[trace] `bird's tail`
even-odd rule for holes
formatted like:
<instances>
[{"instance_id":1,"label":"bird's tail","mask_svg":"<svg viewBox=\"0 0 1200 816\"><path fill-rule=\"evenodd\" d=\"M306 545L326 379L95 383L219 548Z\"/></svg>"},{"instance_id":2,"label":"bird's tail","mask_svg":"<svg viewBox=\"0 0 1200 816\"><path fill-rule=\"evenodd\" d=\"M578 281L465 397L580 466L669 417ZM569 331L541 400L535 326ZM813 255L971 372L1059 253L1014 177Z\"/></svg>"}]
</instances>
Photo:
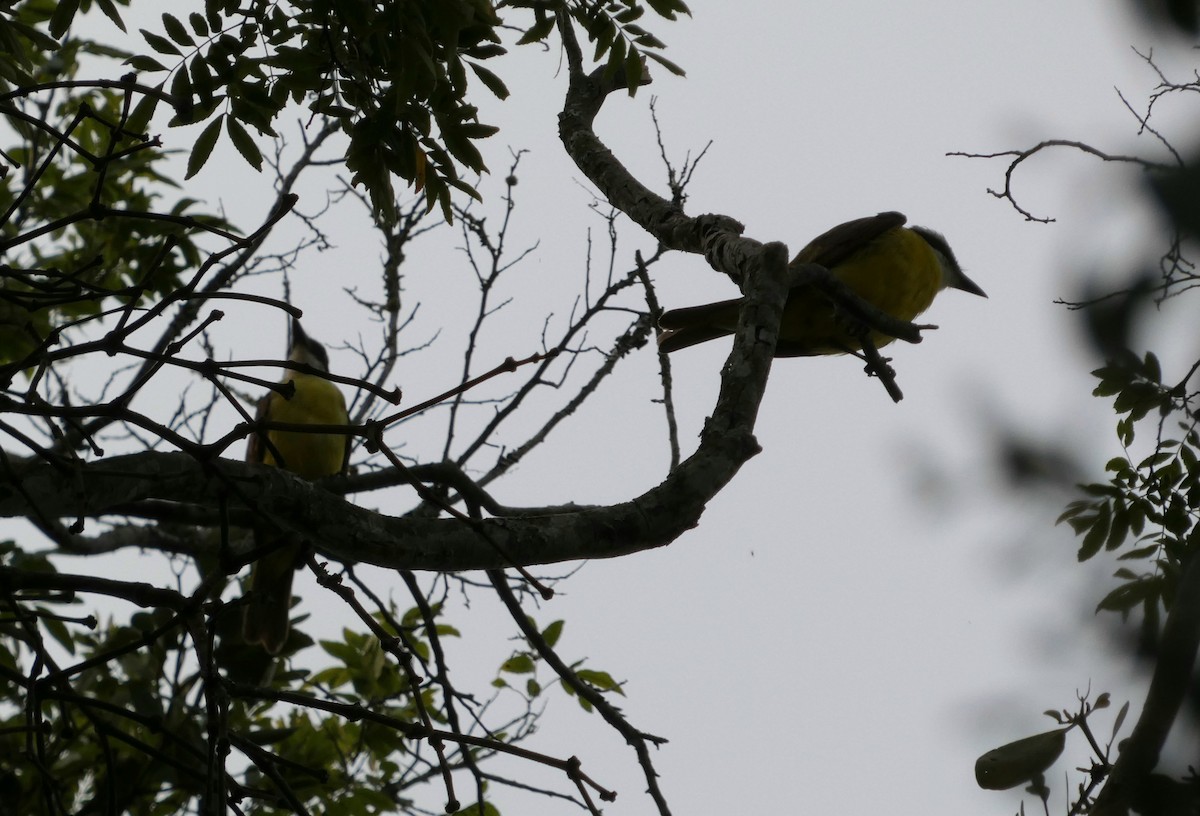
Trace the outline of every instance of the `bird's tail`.
<instances>
[{"instance_id":1,"label":"bird's tail","mask_svg":"<svg viewBox=\"0 0 1200 816\"><path fill-rule=\"evenodd\" d=\"M250 589L243 615L243 637L247 643L261 644L268 653L275 655L281 651L288 637L290 621L291 591L294 573L303 552L302 545L288 543L281 546L261 558L254 564L250 581Z\"/></svg>"},{"instance_id":2,"label":"bird's tail","mask_svg":"<svg viewBox=\"0 0 1200 816\"><path fill-rule=\"evenodd\" d=\"M668 353L717 338L731 335L735 330L742 299L733 299L714 303L670 310L663 313L658 321L661 331L658 337L659 352Z\"/></svg>"}]
</instances>

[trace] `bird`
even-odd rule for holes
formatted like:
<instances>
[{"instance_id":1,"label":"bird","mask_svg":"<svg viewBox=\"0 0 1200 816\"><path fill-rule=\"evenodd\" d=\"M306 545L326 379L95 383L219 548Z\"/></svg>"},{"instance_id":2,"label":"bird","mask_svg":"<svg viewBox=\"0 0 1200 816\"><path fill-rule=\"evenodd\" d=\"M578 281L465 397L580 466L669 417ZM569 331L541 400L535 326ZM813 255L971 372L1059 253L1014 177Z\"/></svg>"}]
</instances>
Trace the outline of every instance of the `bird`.
<instances>
[{"instance_id":1,"label":"bird","mask_svg":"<svg viewBox=\"0 0 1200 816\"><path fill-rule=\"evenodd\" d=\"M260 523L254 530L256 548L275 543L276 547L253 564L243 616L242 634L246 642L260 645L272 656L281 651L288 637L293 574L306 556L307 544L292 533L284 533ZM248 440L246 461L281 467L308 481L344 472L348 460L349 437L343 434L270 430L252 433ZM273 389L259 401L256 414L257 421L322 425L348 425L348 414L344 395L334 383L316 374L288 369L282 383L292 382L294 389L290 397ZM306 334L298 320L292 319L288 360L327 374L329 369L327 349Z\"/></svg>"},{"instance_id":2,"label":"bird","mask_svg":"<svg viewBox=\"0 0 1200 816\"><path fill-rule=\"evenodd\" d=\"M822 266L868 304L900 320L911 321L930 306L938 292L948 287L987 297L983 290L964 274L945 238L935 231L919 226L905 227L906 216L898 212L882 212L876 215L849 221L832 228L809 243L794 257L792 264L816 264ZM860 352L862 343L854 322L839 314L835 304L813 284L802 284L791 289L782 314L775 357L794 357ZM667 311L659 319L658 349L664 354L734 333L744 297ZM873 329L868 336L876 349L892 342L895 338Z\"/></svg>"}]
</instances>

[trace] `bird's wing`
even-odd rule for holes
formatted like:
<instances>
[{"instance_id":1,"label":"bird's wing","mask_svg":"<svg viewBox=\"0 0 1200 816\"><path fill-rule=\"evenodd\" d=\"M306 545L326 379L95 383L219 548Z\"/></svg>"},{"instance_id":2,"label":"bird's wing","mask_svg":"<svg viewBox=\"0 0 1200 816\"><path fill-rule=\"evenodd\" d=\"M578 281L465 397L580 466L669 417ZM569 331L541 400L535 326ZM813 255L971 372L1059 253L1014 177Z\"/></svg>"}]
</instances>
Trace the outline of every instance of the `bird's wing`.
<instances>
[{"instance_id":1,"label":"bird's wing","mask_svg":"<svg viewBox=\"0 0 1200 816\"><path fill-rule=\"evenodd\" d=\"M354 437L347 435L343 437L344 441L344 447L342 464L338 474L343 475L349 475L349 463L352 451ZM344 397L339 390L339 395L342 399L343 422L349 425L350 419Z\"/></svg>"},{"instance_id":2,"label":"bird's wing","mask_svg":"<svg viewBox=\"0 0 1200 816\"><path fill-rule=\"evenodd\" d=\"M833 228L814 239L797 254L791 263L815 263L830 269L836 266L859 249L889 230L903 225L907 221L906 216L898 212L882 212L877 215L848 221Z\"/></svg>"}]
</instances>

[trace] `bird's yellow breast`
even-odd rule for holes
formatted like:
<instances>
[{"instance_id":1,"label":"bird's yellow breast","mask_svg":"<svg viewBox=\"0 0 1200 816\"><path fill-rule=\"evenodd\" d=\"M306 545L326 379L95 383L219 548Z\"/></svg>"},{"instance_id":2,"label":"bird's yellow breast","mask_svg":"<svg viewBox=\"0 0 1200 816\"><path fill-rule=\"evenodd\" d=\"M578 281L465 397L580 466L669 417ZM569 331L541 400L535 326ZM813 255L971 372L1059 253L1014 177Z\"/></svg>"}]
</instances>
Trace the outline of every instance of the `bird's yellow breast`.
<instances>
[{"instance_id":1,"label":"bird's yellow breast","mask_svg":"<svg viewBox=\"0 0 1200 816\"><path fill-rule=\"evenodd\" d=\"M283 461L277 461L268 445L263 458L265 463L280 466L306 479L314 479L335 474L342 470L348 437L340 434L322 434L272 430L267 435ZM295 372L291 378L295 385L295 391L290 400L277 393L271 393L267 417L272 421L284 423L328 425L346 424L348 420L344 396L334 383L312 375Z\"/></svg>"},{"instance_id":2,"label":"bird's yellow breast","mask_svg":"<svg viewBox=\"0 0 1200 816\"><path fill-rule=\"evenodd\" d=\"M833 272L862 298L878 308L899 319L910 321L926 310L932 303L941 286L942 276L941 266L933 249L920 235L908 229L897 228L887 232L835 268Z\"/></svg>"},{"instance_id":3,"label":"bird's yellow breast","mask_svg":"<svg viewBox=\"0 0 1200 816\"><path fill-rule=\"evenodd\" d=\"M859 296L879 309L899 319L911 321L930 306L941 287L942 271L936 254L925 240L910 230L898 227L886 232L829 270ZM839 316L826 298L809 287L798 287L789 297L781 323L780 342L782 353L787 354L786 346L793 346L792 354L821 354L859 348L859 343L849 332L846 318ZM884 346L895 338L874 331L871 336L875 346Z\"/></svg>"}]
</instances>

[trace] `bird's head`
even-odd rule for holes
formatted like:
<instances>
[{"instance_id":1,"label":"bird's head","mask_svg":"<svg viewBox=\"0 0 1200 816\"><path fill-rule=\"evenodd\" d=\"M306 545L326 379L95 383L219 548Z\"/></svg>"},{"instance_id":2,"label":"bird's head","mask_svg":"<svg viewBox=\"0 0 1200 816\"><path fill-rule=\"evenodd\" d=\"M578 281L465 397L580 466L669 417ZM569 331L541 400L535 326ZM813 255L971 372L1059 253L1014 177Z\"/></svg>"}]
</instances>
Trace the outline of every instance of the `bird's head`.
<instances>
[{"instance_id":1,"label":"bird's head","mask_svg":"<svg viewBox=\"0 0 1200 816\"><path fill-rule=\"evenodd\" d=\"M328 354L324 346L306 334L298 320L293 318L291 325L291 343L288 357L289 361L308 365L323 372L329 372Z\"/></svg>"},{"instance_id":2,"label":"bird's head","mask_svg":"<svg viewBox=\"0 0 1200 816\"><path fill-rule=\"evenodd\" d=\"M925 240L934 251L937 256L942 272L941 288L955 288L987 298L986 293L965 275L954 254L944 236L937 232L923 227L914 226L910 228Z\"/></svg>"}]
</instances>

